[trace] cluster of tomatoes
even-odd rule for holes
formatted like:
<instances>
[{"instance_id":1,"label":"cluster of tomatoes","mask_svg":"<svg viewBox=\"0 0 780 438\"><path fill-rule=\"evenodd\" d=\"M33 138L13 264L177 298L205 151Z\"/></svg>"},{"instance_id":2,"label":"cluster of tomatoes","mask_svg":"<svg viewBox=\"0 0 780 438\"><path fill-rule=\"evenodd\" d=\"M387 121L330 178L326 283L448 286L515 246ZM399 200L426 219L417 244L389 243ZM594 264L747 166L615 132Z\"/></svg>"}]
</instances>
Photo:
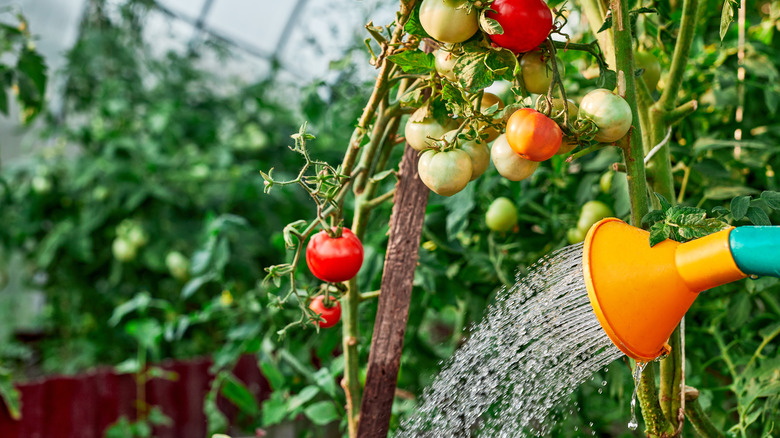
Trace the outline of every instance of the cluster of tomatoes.
<instances>
[{"instance_id":1,"label":"cluster of tomatoes","mask_svg":"<svg viewBox=\"0 0 780 438\"><path fill-rule=\"evenodd\" d=\"M363 246L359 239L349 228L343 227L340 235L332 235L323 230L313 236L308 242L305 255L307 266L314 276L327 283L338 283L350 280L356 276L362 266L364 255ZM316 323L322 328L330 328L339 322L342 313L339 301L327 293L315 297L308 306L320 318Z\"/></svg>"},{"instance_id":2,"label":"cluster of tomatoes","mask_svg":"<svg viewBox=\"0 0 780 438\"><path fill-rule=\"evenodd\" d=\"M510 180L519 181L531 176L541 163L557 154L568 154L580 143L575 136L567 136L560 125L565 121L586 120L592 125L591 138L598 142L611 143L625 136L632 123L631 109L624 99L607 89L596 89L584 96L579 107L571 100L555 99L545 100L547 105L544 112L529 108L521 108L489 123L483 118L473 123L471 136L455 119L443 120L429 116L427 107L420 109L407 122L405 133L408 145L421 151L418 167L421 180L434 192L447 197L457 193L486 170L491 160L500 174ZM524 89L530 93L547 94L554 77L549 66L550 55L538 49L553 29L552 10L541 0L496 0L486 6L485 17L501 26L501 33L486 32L491 44L511 51L517 55ZM420 9L420 23L427 33L442 44L435 55L435 68L440 77L458 84L457 61L463 54L459 44L472 38L480 29L479 10L481 3L464 0L423 0ZM489 115L505 107L497 96L485 92L475 105L477 110ZM505 126L505 133L498 131Z\"/></svg>"}]
</instances>

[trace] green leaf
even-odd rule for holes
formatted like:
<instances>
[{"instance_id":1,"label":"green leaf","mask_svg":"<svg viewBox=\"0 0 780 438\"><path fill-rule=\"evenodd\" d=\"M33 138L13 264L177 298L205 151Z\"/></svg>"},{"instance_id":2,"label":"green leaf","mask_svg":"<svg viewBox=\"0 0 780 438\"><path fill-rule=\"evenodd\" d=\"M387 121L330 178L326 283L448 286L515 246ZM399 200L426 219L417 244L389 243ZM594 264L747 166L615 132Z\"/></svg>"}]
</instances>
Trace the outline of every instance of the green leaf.
<instances>
[{"instance_id":1,"label":"green leaf","mask_svg":"<svg viewBox=\"0 0 780 438\"><path fill-rule=\"evenodd\" d=\"M47 68L43 57L33 50L25 49L20 54L17 64L17 69L29 78L35 86L35 88L41 98L42 98L46 91L47 75L46 76Z\"/></svg>"},{"instance_id":2,"label":"green leaf","mask_svg":"<svg viewBox=\"0 0 780 438\"><path fill-rule=\"evenodd\" d=\"M388 56L388 59L401 67L404 72L411 74L423 74L431 72L435 69L434 62L434 55L430 53L426 53L419 50L405 50L405 51Z\"/></svg>"},{"instance_id":3,"label":"green leaf","mask_svg":"<svg viewBox=\"0 0 780 438\"><path fill-rule=\"evenodd\" d=\"M468 91L476 92L489 86L494 82L495 76L492 70L488 68L486 62L488 57L488 53L484 51L469 51L458 57L454 68L456 72L459 72L458 79L462 87Z\"/></svg>"},{"instance_id":4,"label":"green leaf","mask_svg":"<svg viewBox=\"0 0 780 438\"><path fill-rule=\"evenodd\" d=\"M751 196L740 196L733 198L730 204L730 208L732 215L735 220L740 220L744 218L750 206Z\"/></svg>"},{"instance_id":5,"label":"green leaf","mask_svg":"<svg viewBox=\"0 0 780 438\"><path fill-rule=\"evenodd\" d=\"M725 0L723 5L722 12L721 16L720 29L719 33L721 41L724 39L730 25L734 20L734 14L735 16L734 7L739 8L739 4L731 0Z\"/></svg>"},{"instance_id":6,"label":"green leaf","mask_svg":"<svg viewBox=\"0 0 780 438\"><path fill-rule=\"evenodd\" d=\"M320 393L320 389L315 386L308 386L304 388L298 393L292 396L288 404L288 408L291 412L294 411L308 402Z\"/></svg>"},{"instance_id":7,"label":"green leaf","mask_svg":"<svg viewBox=\"0 0 780 438\"><path fill-rule=\"evenodd\" d=\"M486 8L481 10L479 18L479 24L482 30L489 35L502 35L504 32L503 28L500 23L496 20L492 18L487 17L486 13L492 10L488 8Z\"/></svg>"},{"instance_id":8,"label":"green leaf","mask_svg":"<svg viewBox=\"0 0 780 438\"><path fill-rule=\"evenodd\" d=\"M332 402L328 401L320 401L309 406L304 410L304 414L316 425L323 426L340 419L339 413Z\"/></svg>"},{"instance_id":9,"label":"green leaf","mask_svg":"<svg viewBox=\"0 0 780 438\"><path fill-rule=\"evenodd\" d=\"M268 380L271 387L274 391L278 391L285 387L285 382L286 380L284 376L277 366L273 362L267 361L261 361L259 365L264 375Z\"/></svg>"},{"instance_id":10,"label":"green leaf","mask_svg":"<svg viewBox=\"0 0 780 438\"><path fill-rule=\"evenodd\" d=\"M110 325L115 326L120 322L123 317L136 310L142 311L146 310L151 303L152 299L148 292L142 292L135 295L132 299L117 306L114 310L108 322Z\"/></svg>"},{"instance_id":11,"label":"green leaf","mask_svg":"<svg viewBox=\"0 0 780 438\"><path fill-rule=\"evenodd\" d=\"M260 411L260 407L255 397L247 388L244 384L231 374L224 379L221 388L221 393L230 401L239 408L241 412L254 417L258 415Z\"/></svg>"},{"instance_id":12,"label":"green leaf","mask_svg":"<svg viewBox=\"0 0 780 438\"><path fill-rule=\"evenodd\" d=\"M641 222L644 226L644 224L653 224L657 222L661 221L665 219L664 213L660 210L654 210L649 212L642 218Z\"/></svg>"},{"instance_id":13,"label":"green leaf","mask_svg":"<svg viewBox=\"0 0 780 438\"><path fill-rule=\"evenodd\" d=\"M475 184L469 184L459 193L446 199L444 203L449 213L446 219L446 229L448 238L451 240L455 239L457 235L465 230L468 225L468 215L476 207L475 196Z\"/></svg>"},{"instance_id":14,"label":"green leaf","mask_svg":"<svg viewBox=\"0 0 780 438\"><path fill-rule=\"evenodd\" d=\"M322 368L316 371L313 376L316 384L326 393L331 397L335 399L338 391L336 386L335 381L328 368Z\"/></svg>"},{"instance_id":15,"label":"green leaf","mask_svg":"<svg viewBox=\"0 0 780 438\"><path fill-rule=\"evenodd\" d=\"M666 224L662 223L657 223L651 227L649 239L650 245L652 247L660 243L669 238L671 234L671 230Z\"/></svg>"},{"instance_id":16,"label":"green leaf","mask_svg":"<svg viewBox=\"0 0 780 438\"><path fill-rule=\"evenodd\" d=\"M747 216L750 221L755 225L760 225L767 226L772 224L766 212L760 208L752 206L747 210Z\"/></svg>"},{"instance_id":17,"label":"green leaf","mask_svg":"<svg viewBox=\"0 0 780 438\"><path fill-rule=\"evenodd\" d=\"M612 26L612 17L610 13L605 19L602 25L598 30L597 33L600 33L611 28Z\"/></svg>"},{"instance_id":18,"label":"green leaf","mask_svg":"<svg viewBox=\"0 0 780 438\"><path fill-rule=\"evenodd\" d=\"M210 273L205 275L194 278L187 282L182 289L181 294L182 299L187 299L200 289L204 285L210 282L216 278L216 274Z\"/></svg>"},{"instance_id":19,"label":"green leaf","mask_svg":"<svg viewBox=\"0 0 780 438\"><path fill-rule=\"evenodd\" d=\"M390 169L378 173L374 175L370 178L368 179L372 182L376 182L384 180L386 178L391 175L395 173L395 169Z\"/></svg>"},{"instance_id":20,"label":"green leaf","mask_svg":"<svg viewBox=\"0 0 780 438\"><path fill-rule=\"evenodd\" d=\"M765 191L761 193L760 199L764 200L769 207L775 210L780 210L780 192L772 191Z\"/></svg>"},{"instance_id":21,"label":"green leaf","mask_svg":"<svg viewBox=\"0 0 780 438\"><path fill-rule=\"evenodd\" d=\"M750 187L738 186L717 186L705 190L704 196L709 199L716 200L724 200L743 195L754 195L759 193L759 191Z\"/></svg>"},{"instance_id":22,"label":"green leaf","mask_svg":"<svg viewBox=\"0 0 780 438\"><path fill-rule=\"evenodd\" d=\"M660 204L662 212L667 212L672 206L670 202L662 195L656 192L654 193Z\"/></svg>"},{"instance_id":23,"label":"green leaf","mask_svg":"<svg viewBox=\"0 0 780 438\"><path fill-rule=\"evenodd\" d=\"M596 83L596 86L601 88L612 89L616 87L617 83L617 74L614 70L602 68L598 79Z\"/></svg>"},{"instance_id":24,"label":"green leaf","mask_svg":"<svg viewBox=\"0 0 780 438\"><path fill-rule=\"evenodd\" d=\"M287 403L282 392L274 391L269 399L265 400L262 405L262 426L268 426L280 423L284 420L288 412Z\"/></svg>"},{"instance_id":25,"label":"green leaf","mask_svg":"<svg viewBox=\"0 0 780 438\"><path fill-rule=\"evenodd\" d=\"M13 420L21 420L21 397L19 391L14 387L13 380L9 372L0 369L0 399L4 402L9 414Z\"/></svg>"},{"instance_id":26,"label":"green leaf","mask_svg":"<svg viewBox=\"0 0 780 438\"><path fill-rule=\"evenodd\" d=\"M404 27L404 30L409 34L417 36L421 38L431 38L424 29L421 24L419 14L420 6L422 2L418 1L407 22Z\"/></svg>"}]
</instances>

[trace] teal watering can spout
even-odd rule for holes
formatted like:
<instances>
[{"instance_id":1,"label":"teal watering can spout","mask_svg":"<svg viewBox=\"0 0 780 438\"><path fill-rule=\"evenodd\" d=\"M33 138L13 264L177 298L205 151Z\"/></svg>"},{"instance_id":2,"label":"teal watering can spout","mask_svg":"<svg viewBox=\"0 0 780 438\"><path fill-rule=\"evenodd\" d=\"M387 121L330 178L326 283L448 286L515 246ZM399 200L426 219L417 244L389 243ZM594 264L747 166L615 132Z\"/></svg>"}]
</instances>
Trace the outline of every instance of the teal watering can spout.
<instances>
[{"instance_id":1,"label":"teal watering can spout","mask_svg":"<svg viewBox=\"0 0 780 438\"><path fill-rule=\"evenodd\" d=\"M780 226L742 226L731 230L729 237L729 244L734 260L741 271L749 275L780 277Z\"/></svg>"}]
</instances>

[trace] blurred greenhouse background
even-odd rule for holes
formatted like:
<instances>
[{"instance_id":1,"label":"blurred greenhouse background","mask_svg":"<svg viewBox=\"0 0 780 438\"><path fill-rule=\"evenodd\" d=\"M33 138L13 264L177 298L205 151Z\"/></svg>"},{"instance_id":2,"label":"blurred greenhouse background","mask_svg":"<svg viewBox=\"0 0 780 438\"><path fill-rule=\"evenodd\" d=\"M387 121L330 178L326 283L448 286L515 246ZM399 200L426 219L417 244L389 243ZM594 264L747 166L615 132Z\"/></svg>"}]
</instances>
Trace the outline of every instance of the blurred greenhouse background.
<instances>
[{"instance_id":1,"label":"blurred greenhouse background","mask_svg":"<svg viewBox=\"0 0 780 438\"><path fill-rule=\"evenodd\" d=\"M186 414L155 410L153 400L173 384L172 364L162 371L151 364L188 360L216 378L199 381L197 433L230 432L242 437L286 427L302 436L344 436L346 396L339 384L345 368L342 329L316 330L297 306L325 289L301 266L293 294L266 278L270 269L294 258L285 241L285 226L316 218L316 206L301 188L276 186L269 194L260 173L273 170L275 179L295 179L305 160L290 150L302 125L317 138L308 143L314 157L336 166L341 161L374 86L377 71L368 61L381 51L364 26L385 26L395 19L399 1L375 0L0 0L0 39L0 77L7 92L8 115L0 115L0 397L12 418L24 409L13 385L62 375L83 376L97 368L130 376L132 415L112 416L110 438L153 436L177 436L167 417L186 418ZM603 148L572 161L556 155L523 182L509 182L493 166L454 197L429 195L390 428L394 430L411 411L439 368L467 338L498 290L546 254L572 243L586 204L598 200L614 217L629 217L627 181L617 148ZM780 1L751 1L731 26L721 29L722 0L700 0L702 5L679 101L696 101L694 113L667 131L680 205L725 211L734 198L746 209L741 218L727 217L732 224L779 222L776 169L780 166L780 126L776 120L780 97ZM764 277L715 289L689 312L687 381L701 390L700 402L720 429L740 421L744 437L766 436L780 417L779 281ZM557 425L559 436L644 436L626 428L633 383L627 364L620 362L600 372L573 393ZM363 225L365 257L356 281L360 286L357 351L360 383L364 383L387 243L391 202L377 203ZM660 61L661 78L653 98L663 91L680 18L680 0L647 0L659 10L636 14L636 47ZM558 50L567 95L576 100L598 85L600 70L591 53L580 50ZM378 134L387 145L375 159L394 171L403 153L402 131L413 108L398 103L394 125ZM510 231L491 231L484 218L488 207L498 197L510 198L519 213ZM590 43L598 38L577 2L567 2L565 31L573 42ZM390 171L370 182L375 194L395 190ZM747 407L740 405L757 383L776 391L759 396ZM505 84L491 89L508 104L518 101ZM350 218L357 202L350 190L341 217ZM441 85L439 76L426 70L423 79ZM711 340L722 335L731 342L726 349ZM0 414L0 438L25 436L4 431ZM18 84L8 79L21 64ZM550 0L548 6L560 8L564 1ZM754 368L726 366L731 360Z\"/></svg>"}]
</instances>

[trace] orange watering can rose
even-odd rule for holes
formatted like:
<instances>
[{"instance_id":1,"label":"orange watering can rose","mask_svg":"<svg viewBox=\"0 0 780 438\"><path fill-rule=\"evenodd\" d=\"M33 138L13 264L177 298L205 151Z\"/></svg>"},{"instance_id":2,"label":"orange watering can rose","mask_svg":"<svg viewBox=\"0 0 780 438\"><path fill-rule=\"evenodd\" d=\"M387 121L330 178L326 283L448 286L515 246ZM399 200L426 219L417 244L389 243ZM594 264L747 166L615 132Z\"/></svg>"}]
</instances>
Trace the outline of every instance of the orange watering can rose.
<instances>
[{"instance_id":1,"label":"orange watering can rose","mask_svg":"<svg viewBox=\"0 0 780 438\"><path fill-rule=\"evenodd\" d=\"M685 243L667 240L651 248L649 244L649 233L614 218L607 218L593 225L586 236L583 251L583 264L584 276L591 304L602 326L615 345L628 356L641 361L652 360L668 352L667 340L700 292L708 289L744 278L749 274L777 276L780 271L780 227L745 227L727 229L705 237Z\"/></svg>"}]
</instances>

